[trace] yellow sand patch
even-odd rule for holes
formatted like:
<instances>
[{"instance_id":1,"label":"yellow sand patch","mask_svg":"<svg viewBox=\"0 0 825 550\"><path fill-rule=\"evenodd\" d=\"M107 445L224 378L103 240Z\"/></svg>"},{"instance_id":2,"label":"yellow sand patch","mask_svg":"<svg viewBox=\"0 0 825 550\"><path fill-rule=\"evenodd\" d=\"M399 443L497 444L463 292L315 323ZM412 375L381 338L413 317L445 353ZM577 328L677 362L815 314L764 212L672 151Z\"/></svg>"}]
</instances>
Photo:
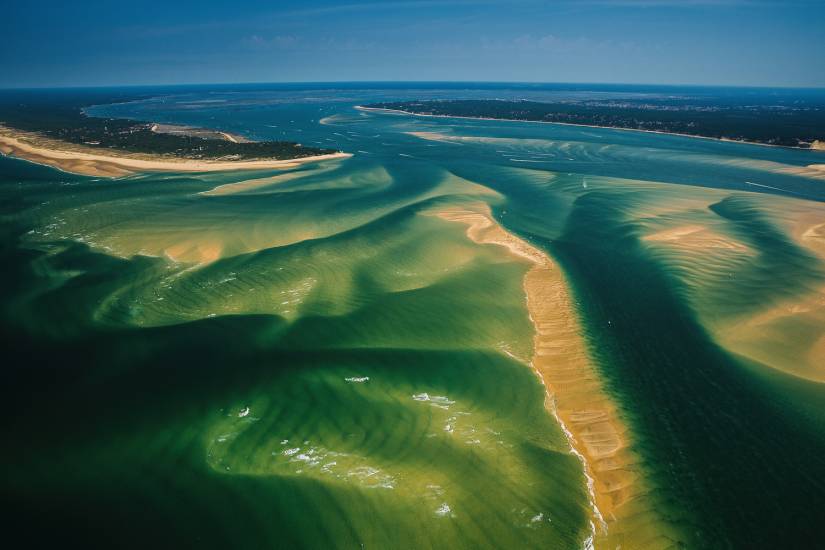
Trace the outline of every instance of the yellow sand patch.
<instances>
[{"instance_id":1,"label":"yellow sand patch","mask_svg":"<svg viewBox=\"0 0 825 550\"><path fill-rule=\"evenodd\" d=\"M805 296L765 309L754 315L733 320L717 330L717 337L723 346L739 354L787 373L816 382L825 382L825 287Z\"/></svg>"},{"instance_id":2,"label":"yellow sand patch","mask_svg":"<svg viewBox=\"0 0 825 550\"><path fill-rule=\"evenodd\" d=\"M660 231L643 237L643 240L654 242L664 242L670 245L688 248L705 249L712 248L727 249L742 252L748 252L749 248L743 244L723 235L717 233L702 225L685 225Z\"/></svg>"},{"instance_id":3,"label":"yellow sand patch","mask_svg":"<svg viewBox=\"0 0 825 550\"><path fill-rule=\"evenodd\" d=\"M481 202L466 207L437 210L435 214L443 219L467 225L467 236L477 243L503 246L514 256L530 264L524 283L529 315L535 327L534 354L531 365L543 381L547 390L546 406L558 419L565 430L574 453L582 459L586 474L592 480L593 518L596 546L635 548L666 548L679 538L669 526L663 524L645 487L638 458L630 448L627 430L616 407L605 392L594 365L588 354L575 307L562 272L548 255L505 230L493 220L489 207Z\"/></svg>"},{"instance_id":4,"label":"yellow sand patch","mask_svg":"<svg viewBox=\"0 0 825 550\"><path fill-rule=\"evenodd\" d=\"M173 261L185 263L206 264L215 261L220 258L223 250L222 242L216 241L209 241L203 242L190 241L179 243L169 247L164 250L164 255Z\"/></svg>"},{"instance_id":5,"label":"yellow sand patch","mask_svg":"<svg viewBox=\"0 0 825 550\"><path fill-rule=\"evenodd\" d=\"M314 170L290 172L267 177L248 179L241 181L220 185L210 190L200 193L201 195L210 196L217 196L228 195L252 191L278 184L284 183L312 175L316 175L327 172L336 168L335 163L331 166L327 166Z\"/></svg>"}]
</instances>

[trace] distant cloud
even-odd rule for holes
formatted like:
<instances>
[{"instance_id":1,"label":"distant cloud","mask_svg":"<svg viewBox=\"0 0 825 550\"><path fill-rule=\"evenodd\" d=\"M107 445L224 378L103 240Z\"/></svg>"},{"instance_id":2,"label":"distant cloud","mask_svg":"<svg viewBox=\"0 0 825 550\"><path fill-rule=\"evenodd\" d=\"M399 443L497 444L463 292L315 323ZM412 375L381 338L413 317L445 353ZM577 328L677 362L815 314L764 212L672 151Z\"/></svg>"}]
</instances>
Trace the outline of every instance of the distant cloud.
<instances>
[{"instance_id":1,"label":"distant cloud","mask_svg":"<svg viewBox=\"0 0 825 550\"><path fill-rule=\"evenodd\" d=\"M279 15L288 16L300 16L333 14L337 13L367 11L390 11L406 9L439 8L451 6L479 6L505 4L499 0L392 0L387 1L350 3L343 3L335 5L313 7L282 11Z\"/></svg>"},{"instance_id":2,"label":"distant cloud","mask_svg":"<svg viewBox=\"0 0 825 550\"><path fill-rule=\"evenodd\" d=\"M673 7L677 8L692 7L746 7L769 6L796 5L809 3L802 0L795 2L792 0L581 0L575 3L582 5L591 5L625 7L650 7L654 8Z\"/></svg>"},{"instance_id":3,"label":"distant cloud","mask_svg":"<svg viewBox=\"0 0 825 550\"><path fill-rule=\"evenodd\" d=\"M252 34L241 39L241 44L245 49L261 52L283 50L299 50L303 52L314 51L339 53L356 52L373 52L381 46L375 41L342 36L329 36L308 41L292 35L277 35L269 36L258 34Z\"/></svg>"},{"instance_id":4,"label":"distant cloud","mask_svg":"<svg viewBox=\"0 0 825 550\"><path fill-rule=\"evenodd\" d=\"M277 35L269 37L263 37L257 34L253 34L242 39L242 44L249 49L260 50L287 49L295 47L299 43L299 39L292 35Z\"/></svg>"},{"instance_id":5,"label":"distant cloud","mask_svg":"<svg viewBox=\"0 0 825 550\"><path fill-rule=\"evenodd\" d=\"M624 41L620 43L610 40L596 40L583 36L572 38L565 38L550 34L536 36L529 34L524 34L512 37L481 38L481 48L489 52L502 53L509 55L534 53L551 54L569 54L584 53L591 55L602 54L610 52L625 52L638 48L634 42Z\"/></svg>"}]
</instances>

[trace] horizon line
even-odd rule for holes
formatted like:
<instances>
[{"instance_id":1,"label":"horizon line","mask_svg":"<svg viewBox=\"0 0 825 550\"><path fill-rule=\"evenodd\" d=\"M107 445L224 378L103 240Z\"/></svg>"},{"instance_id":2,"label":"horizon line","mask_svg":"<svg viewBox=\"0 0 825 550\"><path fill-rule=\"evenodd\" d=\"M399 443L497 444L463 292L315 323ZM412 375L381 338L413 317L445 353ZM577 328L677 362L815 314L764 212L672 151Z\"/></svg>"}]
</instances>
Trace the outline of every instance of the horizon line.
<instances>
[{"instance_id":1,"label":"horizon line","mask_svg":"<svg viewBox=\"0 0 825 550\"><path fill-rule=\"evenodd\" d=\"M306 81L254 81L230 82L172 83L128 84L112 84L40 86L22 86L0 87L0 91L51 90L79 90L125 88L176 88L214 86L289 85L361 84L488 84L501 85L505 84L524 85L610 86L641 86L671 88L681 87L700 88L759 89L775 89L798 90L825 91L825 86L762 85L674 83L612 82L582 81L578 82L564 81L519 81L497 80L308 80Z\"/></svg>"}]
</instances>

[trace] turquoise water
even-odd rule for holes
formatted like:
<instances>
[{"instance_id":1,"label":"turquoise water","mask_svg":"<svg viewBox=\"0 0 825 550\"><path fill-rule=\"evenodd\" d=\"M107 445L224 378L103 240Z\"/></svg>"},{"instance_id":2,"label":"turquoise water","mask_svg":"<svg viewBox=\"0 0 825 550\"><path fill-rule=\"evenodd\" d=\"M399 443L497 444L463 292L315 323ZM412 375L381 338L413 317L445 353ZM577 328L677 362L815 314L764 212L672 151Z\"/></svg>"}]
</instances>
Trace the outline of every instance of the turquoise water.
<instances>
[{"instance_id":1,"label":"turquoise water","mask_svg":"<svg viewBox=\"0 0 825 550\"><path fill-rule=\"evenodd\" d=\"M150 174L111 180L75 176L1 157L4 346L8 350L3 495L21 529L47 521L52 529L32 532L34 542L68 541L104 545L331 547L582 547L591 534L587 483L561 429L544 407L544 389L527 365L533 341L521 283L526 267L493 246L474 245L461 226L430 215L440 208L485 201L502 225L551 254L566 272L582 315L583 330L599 372L631 430L661 513L687 547L752 548L816 543L825 475L825 390L814 366L760 363L743 347L724 347L726 328L776 306L812 303L825 282L825 267L811 241L801 241L789 224L798 211L810 209L816 222L825 178L806 168L824 155L811 152L624 131L531 123L427 118L358 111L358 103L412 97L505 97L525 91L284 88L168 90L151 100L91 108L93 114L211 127L259 139L287 139L346 150L353 158L286 171L198 175ZM815 318L787 316L778 334L806 354L825 330ZM655 238L663 230L696 226L729 248Z\"/></svg>"}]
</instances>

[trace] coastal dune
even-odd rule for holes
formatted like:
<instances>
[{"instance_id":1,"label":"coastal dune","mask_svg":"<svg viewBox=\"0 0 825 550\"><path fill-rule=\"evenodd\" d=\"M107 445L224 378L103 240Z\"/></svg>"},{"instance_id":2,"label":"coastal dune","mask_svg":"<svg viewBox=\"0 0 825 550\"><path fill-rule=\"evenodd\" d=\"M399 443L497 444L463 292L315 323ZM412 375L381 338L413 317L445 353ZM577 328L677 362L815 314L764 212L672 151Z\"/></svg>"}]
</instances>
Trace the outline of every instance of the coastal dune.
<instances>
[{"instance_id":1,"label":"coastal dune","mask_svg":"<svg viewBox=\"0 0 825 550\"><path fill-rule=\"evenodd\" d=\"M254 160L201 160L107 151L104 155L94 148L70 144L31 133L14 130L0 125L0 152L6 155L49 166L71 173L90 176L117 177L143 172L209 172L241 170L287 169L296 167L302 164L324 160L348 158L351 154L339 152L327 155L310 156L285 160L268 159Z\"/></svg>"},{"instance_id":2,"label":"coastal dune","mask_svg":"<svg viewBox=\"0 0 825 550\"><path fill-rule=\"evenodd\" d=\"M587 349L574 303L562 271L548 255L508 232L495 222L487 205L479 203L471 206L438 210L436 214L443 219L467 225L467 237L480 244L492 244L505 247L509 253L529 263L530 267L523 281L529 315L535 327L534 350L531 366L542 380L547 390L546 407L557 418L568 437L573 452L582 462L588 483L592 506L591 523L594 531L591 540L597 547L656 548L670 547L680 537L659 519L642 476L640 461L631 448L630 436L617 408L603 387Z\"/></svg>"}]
</instances>

